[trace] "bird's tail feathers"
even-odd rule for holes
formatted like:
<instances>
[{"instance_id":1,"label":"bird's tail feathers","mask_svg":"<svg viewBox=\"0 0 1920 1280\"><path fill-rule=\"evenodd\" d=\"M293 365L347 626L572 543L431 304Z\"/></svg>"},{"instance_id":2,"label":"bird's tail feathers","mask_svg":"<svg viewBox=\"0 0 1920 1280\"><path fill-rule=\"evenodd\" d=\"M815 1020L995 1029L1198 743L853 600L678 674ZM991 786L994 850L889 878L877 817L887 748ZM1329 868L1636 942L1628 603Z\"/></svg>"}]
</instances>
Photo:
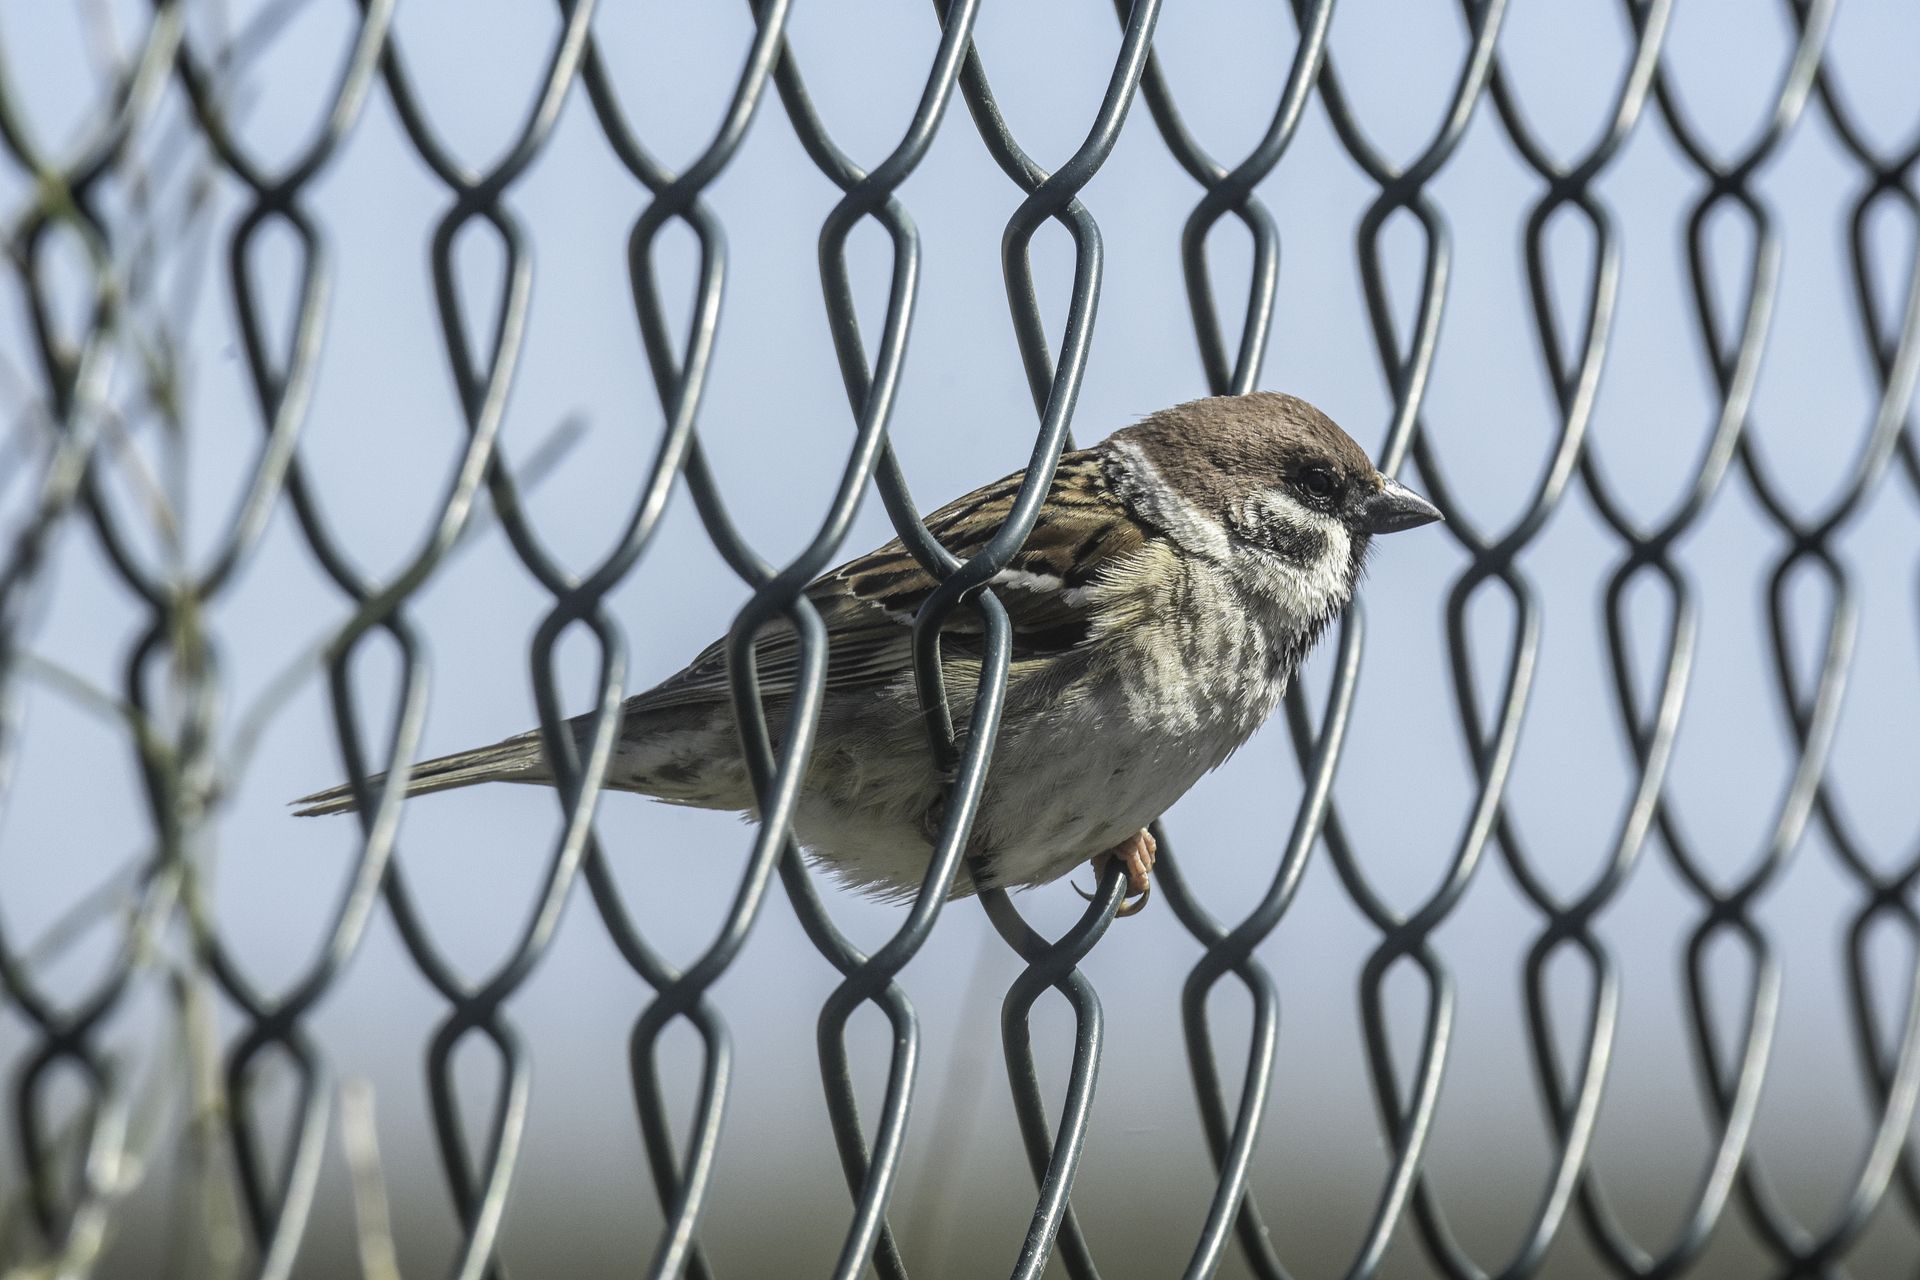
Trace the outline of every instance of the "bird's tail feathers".
<instances>
[{"instance_id":1,"label":"bird's tail feathers","mask_svg":"<svg viewBox=\"0 0 1920 1280\"><path fill-rule=\"evenodd\" d=\"M491 745L441 757L416 764L409 775L405 795L413 796L469 786L488 781L543 782L549 779L537 731L516 736ZM342 784L293 800L295 816L316 816L350 812L357 808L352 785ZM369 775L365 784L376 793L385 783L387 774Z\"/></svg>"}]
</instances>

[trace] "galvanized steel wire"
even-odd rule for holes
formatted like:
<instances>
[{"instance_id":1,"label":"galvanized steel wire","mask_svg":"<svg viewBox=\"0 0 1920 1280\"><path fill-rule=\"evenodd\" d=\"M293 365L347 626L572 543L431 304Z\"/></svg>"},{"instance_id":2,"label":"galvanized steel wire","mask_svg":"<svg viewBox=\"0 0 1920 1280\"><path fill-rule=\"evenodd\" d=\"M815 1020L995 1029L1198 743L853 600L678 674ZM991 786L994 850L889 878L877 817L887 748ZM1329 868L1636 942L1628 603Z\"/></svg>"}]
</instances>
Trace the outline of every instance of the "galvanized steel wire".
<instances>
[{"instance_id":1,"label":"galvanized steel wire","mask_svg":"<svg viewBox=\"0 0 1920 1280\"><path fill-rule=\"evenodd\" d=\"M1787 2L1797 39L1759 136L1735 156L1710 150L1661 62L1671 0L1622 0L1633 39L1592 145L1560 158L1534 133L1501 60L1505 0L1461 0L1463 43L1450 94L1416 155L1391 161L1368 136L1328 42L1334 0L1293 0L1294 48L1273 66L1277 104L1255 148L1229 164L1196 139L1152 50L1159 0L1116 0L1120 39L1079 148L1051 172L1024 151L1001 114L973 32L980 0L935 0L939 40L897 147L866 168L838 147L808 94L805 63L786 42L790 0L752 2L753 35L708 145L676 173L649 152L596 39L594 0L561 0L538 91L497 162L475 172L448 150L393 27L394 0L357 0L357 32L304 152L269 171L232 134L182 0L155 0L139 57L92 136L60 158L34 137L15 87L0 77L0 143L42 194L6 232L12 274L30 309L49 446L38 459L30 511L0 559L0 734L19 732L8 706L49 538L83 526L150 621L126 664L122 697L166 738L129 734L144 776L152 842L138 890L147 929L179 910L193 836L216 785L217 656L184 621L221 599L281 508L355 612L326 652L326 673L341 752L357 778L393 767L387 787L359 786L361 848L324 936L297 978L269 989L247 972L211 920L196 920L195 954L245 1023L224 1060L230 1133L256 1275L288 1275L308 1226L332 1096L310 1017L383 911L444 1006L426 1061L437 1136L460 1231L454 1276L503 1275L496 1248L526 1128L530 1050L505 1008L553 943L563 904L583 885L604 930L653 996L631 1031L630 1067L648 1168L665 1218L646 1275L715 1275L700 1238L732 1065L727 1027L710 994L765 911L775 877L812 943L842 977L819 1017L818 1056L848 1199L835 1277L908 1274L888 1219L919 1072L920 1024L899 976L952 905L946 902L993 753L1010 632L988 582L1021 546L1069 433L1095 332L1104 254L1096 215L1079 197L1128 125L1153 128L1201 191L1179 245L1206 391L1259 387L1280 297L1280 225L1261 197L1316 96L1350 158L1377 190L1357 230L1358 267L1391 413L1376 438L1383 470L1411 465L1467 557L1445 606L1454 695L1477 786L1469 808L1434 825L1453 834L1446 874L1413 910L1390 906L1335 801L1332 786L1361 668L1363 613L1345 619L1323 704L1294 689L1284 712L1306 785L1264 894L1251 904L1204 903L1182 872L1181 843L1160 832L1164 896L1202 950L1184 986L1182 1032L1216 1181L1185 1274L1290 1275L1249 1170L1277 1073L1279 990L1260 949L1282 924L1316 847L1379 937L1360 977L1359 1010L1388 1165L1347 1275L1375 1276L1395 1235L1415 1234L1429 1266L1451 1278L1539 1275L1556 1239L1581 1231L1619 1276L1686 1275L1728 1213L1742 1213L1784 1274L1837 1275L1871 1215L1895 1198L1920 1215L1912 1126L1920 1089L1920 982L1897 1026L1882 1023L1866 952L1875 930L1900 929L1920 956L1914 860L1870 849L1834 798L1828 761L1855 630L1854 588L1835 541L1883 486L1920 487L1911 405L1920 357L1920 275L1881 260L1867 223L1894 214L1920 230L1919 142L1879 151L1854 119L1825 51L1835 0ZM182 577L156 572L102 495L104 391L123 322L103 192L169 83L187 96L201 138L248 199L224 258L261 434L248 486L210 563ZM301 462L300 440L329 322L326 238L304 201L380 93L445 200L428 254L442 338L468 436L431 531L398 572L376 582L353 567ZM393 846L407 765L418 753L427 669L412 596L489 504L515 555L552 598L531 648L534 685L565 819L519 933L488 974L464 975L436 944ZM636 926L611 877L593 819L628 681L625 640L605 601L644 555L682 476L715 548L752 593L729 634L735 701L762 816L731 904L692 963L670 964ZM533 266L512 194L577 93L634 185L626 265L661 429L615 546L584 574L563 568L529 518L498 436L525 335ZM800 588L840 557L858 498L872 484L907 547L944 582L916 622L916 658L934 753L953 781L922 891L885 944L865 952L840 932L801 860L790 826L825 676L826 635ZM811 541L785 564L757 553L733 522L702 450L698 422L722 315L727 240L706 191L775 111L842 196L819 232L819 278L852 426L840 481ZM955 102L1021 200L1004 231L1001 267L1036 420L1027 477L1010 520L984 551L963 563L930 538L887 439L920 290L920 238L901 192L940 129L964 129ZM1449 224L1432 190L1476 114L1490 112L1538 184L1523 242L1538 346L1560 419L1530 500L1503 528L1477 524L1422 416L1448 295ZM1697 634L1697 590L1674 551L1725 488L1744 485L1778 531L1771 635L1796 758L1769 837L1731 881L1708 871L1666 790ZM1782 246L1753 180L1812 112L1823 113L1859 171L1851 241L1860 315L1881 395L1872 419L1845 433L1853 472L1825 508L1797 508L1750 431ZM1524 1234L1506 1256L1475 1257L1450 1229L1446 1192L1424 1164L1453 1028L1454 988L1434 940L1488 858L1501 860L1538 918L1522 977L1551 1150ZM1685 247L1716 404L1680 501L1656 523L1634 516L1586 442L1621 277L1620 235L1597 186L1635 129L1667 131L1697 178ZM1558 508L1583 491L1618 546L1603 608L1634 781L1579 893L1554 891L1505 802L1540 640L1542 607L1523 561ZM1814 1223L1789 1213L1750 1143L1781 999L1778 947L1753 912L1813 829L1822 831L1857 887L1850 1000L1875 1125L1838 1210ZM1673 1238L1640 1240L1621 1224L1591 1150L1620 1009L1618 964L1594 929L1638 865L1662 848L1696 902L1687 994L1713 1131ZM1029 1229L1007 1260L1014 1276L1128 1274L1080 1231L1072 1201L1102 1049L1102 1002L1079 964L1105 936L1124 889L1114 870L1078 924L1057 939L1040 935L1002 891L981 895L994 928L1025 964L1006 997L1001 1028L1015 1106L1036 1189ZM55 1256L99 1237L113 1209L128 1091L99 1035L136 980L138 921L116 962L84 992L53 994L0 926L0 992L37 1041L11 1086L12 1130L40 1248ZM760 712L752 638L780 618L801 637L795 716L778 742ZM964 735L951 723L937 657L941 621L965 608L980 618L986 655ZM1065 1091L1050 1113L1029 1037L1032 1005L1051 989L1071 1006L1076 1036ZM555 647L568 632L590 635L599 660L589 749L564 732ZM85 1083L83 1177L69 1186L52 1177L49 1088L63 1069ZM255 1077L269 1059L291 1065L300 1084L293 1143L277 1163L265 1157ZM864 1114L856 1098L848 1021L866 1005L892 1028L882 1105ZM891 246L882 322L863 334L847 243L869 219ZM376 636L403 658L389 739L361 723L360 664ZM1636 587L1661 593L1671 614L1660 669L1634 680L1625 599ZM676 1022L696 1031L705 1055L693 1113L671 1114L658 1049ZM489 1044L502 1072L484 1133L468 1132L452 1058L474 1041ZM1497 685L1481 684L1467 614L1488 594L1511 604L1513 635ZM469 314L454 253L470 235L497 242L505 282L489 315ZM279 339L262 316L288 304L261 284L257 248L270 229L298 244L294 322ZM1042 311L1031 244L1049 221L1072 239L1071 291L1061 316ZM76 236L97 269L91 306L64 329L49 245ZM1815 680L1796 659L1788 596L1809 575L1825 585L1826 616ZM1395 971L1417 977L1427 1007L1411 1061L1396 1060L1383 988ZM1399 309L1389 297L1382 232L1398 214L1420 230L1418 291ZM690 321L675 334L661 236L678 223L699 245ZM1209 245L1233 221L1253 240L1244 301L1217 296ZM1725 280L1705 242L1714 217L1741 218L1751 230L1745 276ZM1584 281L1558 277L1546 237L1567 220L1584 225L1593 253ZM1707 951L1731 943L1749 962L1738 1008L1706 978ZM1546 971L1557 960L1582 967L1589 998L1576 1009L1550 999ZM1212 995L1226 983L1244 989L1252 1015L1223 1036ZM163 712L188 671L185 711Z\"/></svg>"}]
</instances>

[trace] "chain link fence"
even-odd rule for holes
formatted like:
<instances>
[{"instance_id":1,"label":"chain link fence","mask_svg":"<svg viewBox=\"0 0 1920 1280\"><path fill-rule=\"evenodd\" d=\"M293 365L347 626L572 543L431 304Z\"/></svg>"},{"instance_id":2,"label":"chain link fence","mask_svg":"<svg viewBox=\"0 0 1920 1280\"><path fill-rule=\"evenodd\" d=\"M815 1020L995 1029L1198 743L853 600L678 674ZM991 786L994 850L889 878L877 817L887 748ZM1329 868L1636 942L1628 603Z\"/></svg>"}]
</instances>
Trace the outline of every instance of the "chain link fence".
<instances>
[{"instance_id":1,"label":"chain link fence","mask_svg":"<svg viewBox=\"0 0 1920 1280\"><path fill-rule=\"evenodd\" d=\"M1576 149L1541 133L1503 33L1522 5L1462 0L1442 59L1447 92L1432 102L1343 76L1342 42L1395 20L1297 0L1245 101L1179 77L1156 54L1159 0L1075 11L1074 66L1090 48L1105 70L1075 89L1077 147L1030 155L1003 112L980 0L943 0L913 50L864 47L852 61L802 45L791 0L759 0L742 15L725 93L702 105L702 143L669 167L636 111L616 40L671 44L684 13L618 28L611 3L563 0L540 16L539 74L483 166L455 145L396 0L281 0L236 13L186 0L77 5L72 20L93 72L79 101L33 67L53 55L0 30L10 307L0 468L0 1044L10 1101L1 1262L22 1274L591 1273L555 1238L543 1265L508 1264L515 1198L526 1195L536 973L568 933L594 933L630 975L601 1017L629 1021L628 1092L583 1101L652 1182L624 1275L1912 1275L1920 1264L1920 918L1911 837L1883 835L1841 800L1835 743L1848 716L1879 717L1899 752L1920 749L1912 686L1848 684L1861 646L1887 642L1912 665L1919 278L1914 114L1860 116L1834 46L1834 0L1755 5L1733 20L1782 32L1737 148L1700 123L1667 44L1677 5L1594 6L1621 35ZM1368 838L1365 809L1427 794L1368 757L1356 778L1346 748L1354 705L1378 664L1356 607L1294 690L1274 734L1298 769L1249 783L1279 808L1223 849L1162 831L1157 955L1181 971L1176 1012L1133 999L1122 981L1094 984L1101 952L1137 946L1117 873L1072 918L1060 889L944 904L989 764L1006 619L985 584L1018 550L1036 514L1031 500L978 557L956 562L927 534L918 512L962 487L929 475L915 498L889 432L966 434L964 373L950 422L898 414L917 315L943 305L924 274L913 180L936 145L985 150L1010 209L999 236L1001 281L1032 416L1024 498L1036 499L1077 425L1085 439L1120 424L1079 417L1110 266L1100 220L1148 175L1148 142L1191 180L1178 244L1191 335L1163 316L1162 362L1184 381L1171 399L1294 384L1301 370L1268 358L1277 328L1316 305L1282 270L1278 203L1318 184L1362 184L1350 243L1287 237L1290 260L1356 263L1381 412L1314 395L1449 514L1432 645L1470 782L1464 803L1423 814L1421 849ZM856 518L870 489L896 532L944 580L920 624L977 613L987 645L972 725L922 892L909 907L858 907L816 881L791 842L802 737L775 741L760 716L750 668L736 692L763 817L722 865L698 946L665 948L604 832L601 784L622 699L646 682L613 599L660 556L681 484L718 558L747 589L730 636L786 618L817 706L826 639L801 587L863 546ZM399 793L371 790L299 962L267 973L234 940L241 916L272 911L271 879L223 896L214 871L221 834L243 809L426 754L432 585L468 548L490 539L543 593L527 656L561 817L538 847L516 846L518 925L478 954L448 944L404 854ZM382 322L331 297L336 278L323 193L373 135L405 149L438 220L425 251L441 367L418 377L450 382L463 433L414 536L370 568L338 529L360 498L315 466L339 334ZM625 343L656 405L627 404L648 453L594 559L560 553L539 527L532 495L582 434L575 423L510 457L516 374L533 326L537 224L524 209L558 129L588 126L623 174ZM788 1167L753 1134L722 1141L749 1065L726 982L772 929L790 962L816 952L836 976L815 1014L818 1092L845 1190L807 1224L815 1252L746 1260L732 1244L751 1228L714 1205L730 1159ZM730 280L724 184L755 176L750 140L784 127L839 195L817 230L819 290L847 419L808 426L718 419L708 402L766 353L727 351L729 320L756 296ZM915 1236L924 1199L942 1197L905 1171L929 1127L952 1136L945 1100L927 1097L955 1049L923 1026L915 958L983 908L1000 953L1018 957L996 1017L1018 1147L1032 1176L1015 1231L949 1222ZM1473 432L1436 422L1456 236L1514 246L1507 231L1451 222L1446 181L1470 134L1500 145L1521 174L1523 302L1490 322L1529 350L1545 411L1508 445L1531 469L1492 519ZM1630 238L1609 196L1630 145L1651 137L1668 166L1635 180L1669 194L1678 220L1652 227L1690 299L1688 348L1705 400L1677 396L1663 425L1691 443L1675 467L1610 466L1594 423L1606 419ZM1289 1141L1278 1102L1312 1107L1331 1052L1284 1041L1282 997L1305 884L1366 935L1314 982L1338 990L1373 1110L1365 1187L1330 1238L1287 1214L1274 1163L1307 1172L1337 1153ZM1511 784L1543 716L1535 704L1551 595L1531 571L1558 521L1589 522L1604 550L1598 601L1571 602L1556 635L1595 624L1611 718L1563 725L1547 750L1628 763L1575 839L1530 839ZM389 931L389 961L432 990L423 1029L426 1130L451 1214L382 1178L404 1142L334 1068L327 1011ZM1450 940L1481 885L1507 886L1517 957L1496 978L1523 1011L1498 1029L1534 1097L1480 1139L1499 1174L1447 1179L1433 1156L1460 1057L1462 963ZM1734 859L1720 824L1685 821L1673 767L1712 599L1773 663L1739 691L1776 712L1779 769L1725 740L1759 840ZM1192 1089L1131 1098L1127 1117L1198 1133L1199 1192L1118 1209L1087 1160L1114 1023L1156 1017ZM1871 382L1829 416L1789 424L1840 478L1812 499L1761 445L1784 261L1801 253L1828 277L1850 270L1852 332L1825 333L1812 383ZM1631 952L1661 948L1682 1036L1654 1053L1696 1132L1625 1129L1663 1151L1656 1230L1598 1156L1629 1021ZM715 459L715 434L804 431L837 461L829 497L794 550L758 544ZM1811 947L1841 955L1817 996L1845 1028L1818 1048L1863 1118L1764 1155L1756 1139L1781 1047L1826 1034L1797 1024L1783 995ZM37 820L27 801L39 698L101 717L121 758L62 766L81 777L132 762L133 803L104 808L123 864L72 851L91 831L85 803ZM234 616L263 560L311 564L332 606L275 677L236 699ZM839 76L863 59L911 62L897 146L856 160L817 105L809 57ZM107 584L133 622L96 679L47 642L54 603L77 574ZM324 690L332 740L305 743L306 775L283 796L243 785L243 774L298 690ZM1830 155L1837 217L1789 237L1764 189L1797 140L1817 131ZM1687 550L1737 503L1764 558L1757 594L1716 597ZM276 89L260 68L296 56L326 71L301 142L264 147L248 114ZM214 533L186 529L181 460L193 447L225 449L239 478ZM208 334L232 346L250 396L251 437L194 409ZM1844 901L1831 936L1772 914L1797 867L1818 861ZM1228 156L1182 116L1183 94L1261 114L1253 145ZM1839 1151L1811 1200L1785 1189L1807 1149ZM1230 854L1259 872L1231 893L1210 894L1203 862ZM291 857L274 836L224 840L228 861ZM1910 66L1912 45L1888 40L1858 59ZM597 707L582 757L559 724ZM1423 140L1390 153L1362 120ZM1415 894L1381 869L1419 859ZM622 1222L639 1204L581 1194ZM1496 1203L1502 1230L1457 1225Z\"/></svg>"}]
</instances>

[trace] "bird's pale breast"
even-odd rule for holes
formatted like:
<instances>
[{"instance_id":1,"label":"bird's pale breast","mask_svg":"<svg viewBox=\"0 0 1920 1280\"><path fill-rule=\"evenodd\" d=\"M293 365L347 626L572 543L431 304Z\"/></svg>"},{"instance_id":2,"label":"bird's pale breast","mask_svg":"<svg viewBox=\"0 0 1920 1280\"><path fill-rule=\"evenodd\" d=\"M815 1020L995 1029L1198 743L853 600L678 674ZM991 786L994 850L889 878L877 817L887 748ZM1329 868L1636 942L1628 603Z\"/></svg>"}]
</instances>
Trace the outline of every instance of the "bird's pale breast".
<instances>
[{"instance_id":1,"label":"bird's pale breast","mask_svg":"<svg viewBox=\"0 0 1920 1280\"><path fill-rule=\"evenodd\" d=\"M1048 882L1152 822L1238 747L1273 710L1289 676L1272 660L1277 647L1239 580L1218 565L1173 560L1156 579L1148 609L1157 625L1118 616L1083 649L1018 673L1011 683L988 782L973 827L972 848L993 885L1008 886ZM930 769L911 689L903 683L879 700L891 709L838 707L828 714L888 721L901 727L899 734L867 734L844 722L821 738L841 744L819 762L796 820L797 834L826 866L848 880L892 894L916 888L926 867L942 784ZM970 709L971 671L955 671L948 684L959 719ZM958 889L971 887L963 870Z\"/></svg>"}]
</instances>

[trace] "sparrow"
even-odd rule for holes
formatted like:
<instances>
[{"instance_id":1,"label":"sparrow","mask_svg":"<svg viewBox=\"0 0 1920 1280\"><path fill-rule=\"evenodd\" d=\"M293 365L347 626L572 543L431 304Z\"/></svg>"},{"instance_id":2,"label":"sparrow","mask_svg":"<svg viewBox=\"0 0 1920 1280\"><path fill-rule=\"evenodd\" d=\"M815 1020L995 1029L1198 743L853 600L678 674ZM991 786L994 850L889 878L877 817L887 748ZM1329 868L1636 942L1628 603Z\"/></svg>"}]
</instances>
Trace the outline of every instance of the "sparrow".
<instances>
[{"instance_id":1,"label":"sparrow","mask_svg":"<svg viewBox=\"0 0 1920 1280\"><path fill-rule=\"evenodd\" d=\"M951 895L1048 883L1083 863L1123 865L1128 879L1127 915L1145 905L1156 846L1147 828L1206 773L1223 763L1272 713L1311 647L1353 596L1373 538L1443 518L1430 502L1376 469L1365 450L1311 403L1284 393L1203 398L1157 412L1090 447L1063 453L1027 542L990 584L1011 620L1012 651L1001 724L968 849ZM918 889L941 825L948 779L935 764L913 672L912 621L938 580L897 539L827 573L805 589L830 639L824 697L792 830L809 857L844 882L884 898L905 899ZM756 803L735 725L723 640L664 682L628 700L603 785L680 805L753 814ZM408 796L491 782L552 783L538 730L418 764L406 782ZM1003 525L1025 473L1015 473L945 505L926 519L927 529L958 558L976 554ZM972 610L961 609L943 624L941 657L954 724L965 726L980 670L982 633ZM769 728L778 741L799 668L796 635L783 618L757 638L758 671ZM293 802L303 817L353 810L356 795L343 784ZM584 747L590 716L568 722Z\"/></svg>"}]
</instances>

